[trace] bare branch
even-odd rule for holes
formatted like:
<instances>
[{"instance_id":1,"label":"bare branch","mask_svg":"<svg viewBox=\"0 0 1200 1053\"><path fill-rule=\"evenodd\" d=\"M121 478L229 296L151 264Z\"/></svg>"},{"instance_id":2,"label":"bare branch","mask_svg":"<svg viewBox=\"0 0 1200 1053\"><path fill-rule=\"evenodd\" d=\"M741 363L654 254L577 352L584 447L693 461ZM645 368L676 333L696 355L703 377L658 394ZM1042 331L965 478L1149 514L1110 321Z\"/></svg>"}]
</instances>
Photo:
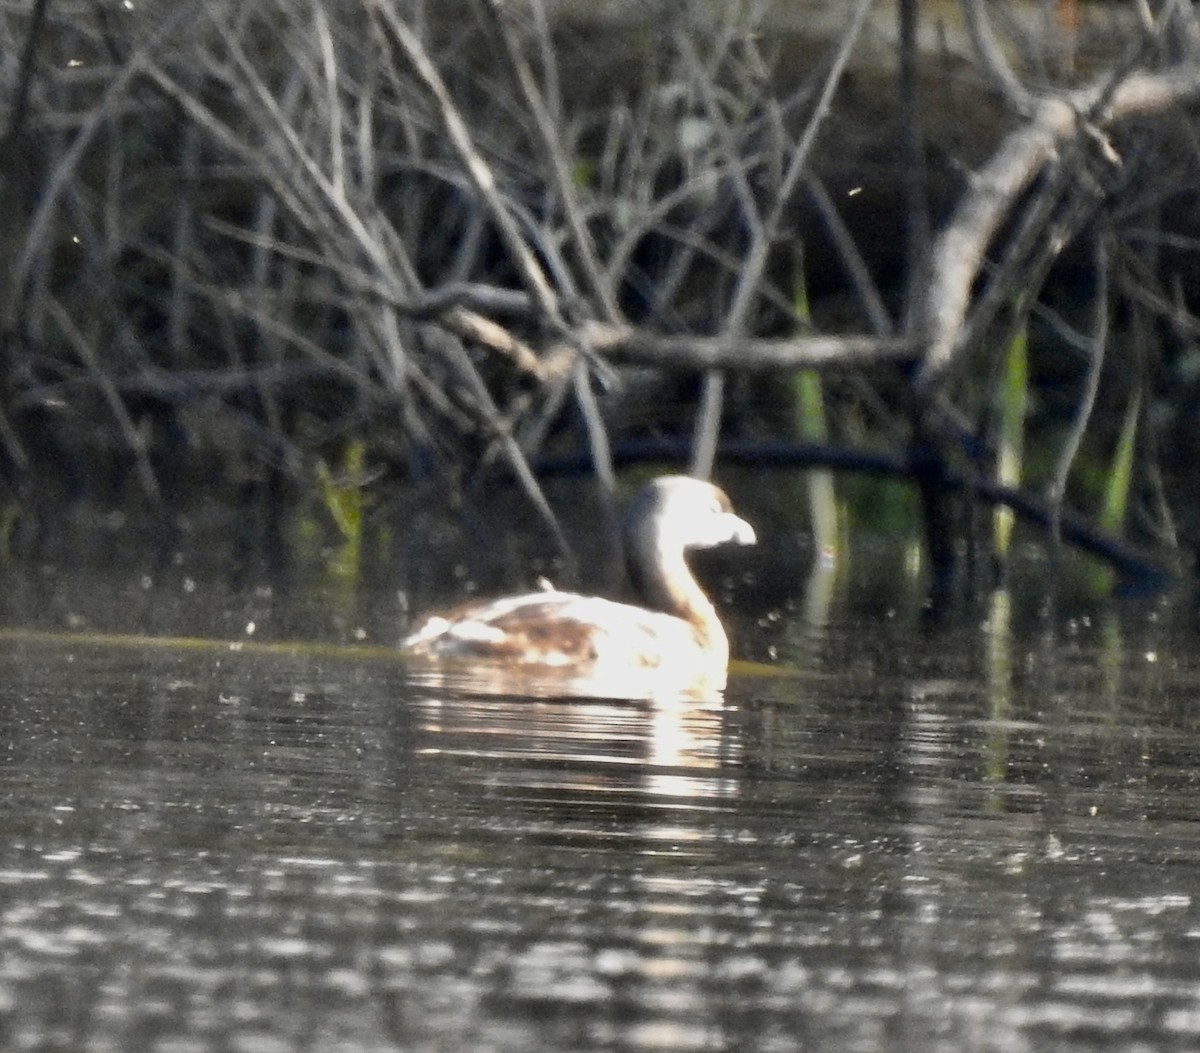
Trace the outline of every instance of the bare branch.
<instances>
[{"instance_id":1,"label":"bare branch","mask_svg":"<svg viewBox=\"0 0 1200 1053\"><path fill-rule=\"evenodd\" d=\"M593 322L584 327L587 340L596 351L615 362L694 370L734 367L745 370L799 369L860 369L913 362L918 356L916 341L903 337L800 335L778 339L753 338L724 335L714 337L662 335L629 327L610 326Z\"/></svg>"},{"instance_id":2,"label":"bare branch","mask_svg":"<svg viewBox=\"0 0 1200 1053\"><path fill-rule=\"evenodd\" d=\"M21 53L16 87L13 96L8 124L0 138L0 148L6 152L14 146L25 127L29 98L35 70L38 48L43 39L49 0L35 0Z\"/></svg>"},{"instance_id":3,"label":"bare branch","mask_svg":"<svg viewBox=\"0 0 1200 1053\"><path fill-rule=\"evenodd\" d=\"M543 96L513 28L511 14L502 0L486 0L499 29L525 103L533 119L543 153L563 210L587 285L597 300L606 320L616 322L621 321L621 314L612 285L605 277L596 246L579 203L569 160L565 152L562 130L558 125L550 103ZM548 68L552 67L552 58L547 54L546 61ZM555 78L549 76L550 83L555 83ZM539 19L545 21L543 11ZM534 5L541 11L540 3Z\"/></svg>"},{"instance_id":4,"label":"bare branch","mask_svg":"<svg viewBox=\"0 0 1200 1053\"><path fill-rule=\"evenodd\" d=\"M1153 114L1200 95L1200 65L1188 65L1158 73L1134 72L1115 86L1106 78L1077 91L1040 99L1028 123L1009 135L990 161L972 177L969 189L935 243L919 329L928 343L924 361L917 382L918 392L927 398L941 386L951 367L966 346L962 338L973 282L982 268L985 251L1022 192L1056 155L1060 145L1087 127L1100 131L1131 116Z\"/></svg>"},{"instance_id":5,"label":"bare branch","mask_svg":"<svg viewBox=\"0 0 1200 1053\"><path fill-rule=\"evenodd\" d=\"M374 0L372 6L382 19L434 100L448 137L487 208L524 283L548 321L559 320L557 296L549 284L538 262L526 244L508 206L497 187L494 174L475 147L471 133L456 106L445 83L420 40L394 10L390 3Z\"/></svg>"},{"instance_id":6,"label":"bare branch","mask_svg":"<svg viewBox=\"0 0 1200 1053\"><path fill-rule=\"evenodd\" d=\"M1030 115L1036 107L1037 98L1024 87L1009 63L992 30L991 23L986 13L984 0L962 0L963 13L975 52L994 81L1006 98L1012 110L1019 114Z\"/></svg>"},{"instance_id":7,"label":"bare branch","mask_svg":"<svg viewBox=\"0 0 1200 1053\"><path fill-rule=\"evenodd\" d=\"M134 457L139 479L146 494L154 501L161 500L161 492L147 453L144 435L138 430L112 380L100 366L95 350L91 343L75 324L68 313L57 300L51 297L47 304L51 315L70 345L82 360L108 405Z\"/></svg>"},{"instance_id":8,"label":"bare branch","mask_svg":"<svg viewBox=\"0 0 1200 1053\"><path fill-rule=\"evenodd\" d=\"M834 94L874 0L858 0L838 47L815 108L804 131L790 155L772 207L753 229L753 236L739 272L732 302L722 322L722 332L729 337L743 333L758 295L773 243L785 208L792 199L806 168L817 133L829 112ZM710 474L723 396L723 378L711 376L706 379L701 412L697 425L697 449L692 466L694 474L706 477Z\"/></svg>"},{"instance_id":9,"label":"bare branch","mask_svg":"<svg viewBox=\"0 0 1200 1053\"><path fill-rule=\"evenodd\" d=\"M181 4L139 49L111 82L76 135L69 149L59 158L48 183L42 192L37 211L28 223L21 250L12 264L3 291L5 299L0 306L0 331L11 331L18 311L19 301L36 257L47 241L47 232L63 190L76 171L94 138L111 118L115 109L121 105L131 84L145 69L156 49L195 13L195 5Z\"/></svg>"}]
</instances>

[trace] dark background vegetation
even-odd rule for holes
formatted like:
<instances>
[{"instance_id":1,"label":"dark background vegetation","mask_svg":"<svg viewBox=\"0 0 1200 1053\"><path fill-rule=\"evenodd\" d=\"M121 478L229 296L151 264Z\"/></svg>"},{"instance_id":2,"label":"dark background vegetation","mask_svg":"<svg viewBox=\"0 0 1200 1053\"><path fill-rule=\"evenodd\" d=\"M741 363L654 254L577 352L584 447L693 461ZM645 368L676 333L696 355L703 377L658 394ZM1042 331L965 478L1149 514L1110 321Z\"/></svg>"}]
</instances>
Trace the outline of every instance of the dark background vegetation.
<instances>
[{"instance_id":1,"label":"dark background vegetation","mask_svg":"<svg viewBox=\"0 0 1200 1053\"><path fill-rule=\"evenodd\" d=\"M1164 568L1186 569L1200 529L1194 418L1200 387L1197 307L1200 27L1190 4L1159 0L765 3L556 4L550 0L262 0L118 3L35 0L2 8L5 139L1 150L0 495L5 553L36 545L73 503L175 512L202 499L267 510L306 493L347 533L361 529L362 494L390 479L423 496L513 490L565 547L544 481L569 472L592 474L612 494L623 466L741 467L740 484L798 524L808 517L895 529L924 529L937 587L952 588L967 548L1003 555L1006 535L992 531L995 506L1112 562L1128 577L1162 581ZM797 488L776 485L796 468L838 468L836 485L791 507ZM902 480L913 496L907 525L882 513L881 479Z\"/></svg>"}]
</instances>

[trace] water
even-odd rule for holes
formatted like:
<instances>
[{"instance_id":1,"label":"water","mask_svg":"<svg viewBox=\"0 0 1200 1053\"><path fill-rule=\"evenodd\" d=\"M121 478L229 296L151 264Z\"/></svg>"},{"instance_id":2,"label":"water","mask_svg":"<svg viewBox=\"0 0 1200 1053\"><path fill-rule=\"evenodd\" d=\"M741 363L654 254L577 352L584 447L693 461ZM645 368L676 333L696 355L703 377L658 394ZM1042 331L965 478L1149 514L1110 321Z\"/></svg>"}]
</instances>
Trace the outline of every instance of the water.
<instances>
[{"instance_id":1,"label":"water","mask_svg":"<svg viewBox=\"0 0 1200 1053\"><path fill-rule=\"evenodd\" d=\"M803 671L735 674L722 705L476 696L412 682L384 650L282 649L218 646L9 632L0 642L0 1048L15 1050L182 1051L387 1050L558 1051L1192 1050L1200 1046L1200 663L1189 628L1154 611L1097 611L1093 620L1020 627L999 607L980 623L924 632L910 619L834 611L826 625L807 629L795 612L744 619L740 649ZM275 600L257 596L250 615L268 625Z\"/></svg>"}]
</instances>

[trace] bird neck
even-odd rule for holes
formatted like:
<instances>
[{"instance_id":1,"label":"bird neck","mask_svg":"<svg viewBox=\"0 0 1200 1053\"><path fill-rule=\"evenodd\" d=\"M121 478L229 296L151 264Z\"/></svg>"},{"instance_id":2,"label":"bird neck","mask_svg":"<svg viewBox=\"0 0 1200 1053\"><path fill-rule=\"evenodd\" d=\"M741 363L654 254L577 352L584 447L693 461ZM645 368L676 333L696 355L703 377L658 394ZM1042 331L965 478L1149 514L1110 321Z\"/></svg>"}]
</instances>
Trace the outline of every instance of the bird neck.
<instances>
[{"instance_id":1,"label":"bird neck","mask_svg":"<svg viewBox=\"0 0 1200 1053\"><path fill-rule=\"evenodd\" d=\"M659 549L652 559L647 560L636 569L634 578L644 601L650 606L676 616L688 622L693 628L701 645L723 669L728 660L728 640L715 608L703 591L686 561L683 551L678 549L665 550Z\"/></svg>"}]
</instances>

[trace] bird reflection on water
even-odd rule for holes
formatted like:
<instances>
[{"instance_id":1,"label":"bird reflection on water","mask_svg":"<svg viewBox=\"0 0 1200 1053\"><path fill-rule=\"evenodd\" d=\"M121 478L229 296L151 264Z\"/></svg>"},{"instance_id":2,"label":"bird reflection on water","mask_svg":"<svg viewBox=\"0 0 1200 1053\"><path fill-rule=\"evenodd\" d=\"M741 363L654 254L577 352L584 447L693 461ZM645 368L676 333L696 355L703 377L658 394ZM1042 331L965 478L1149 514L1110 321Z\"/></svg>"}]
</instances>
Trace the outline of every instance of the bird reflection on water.
<instances>
[{"instance_id":1,"label":"bird reflection on water","mask_svg":"<svg viewBox=\"0 0 1200 1053\"><path fill-rule=\"evenodd\" d=\"M507 813L509 822L536 825L545 820L540 810L551 802L559 812L577 810L580 831L589 830L600 840L648 839L652 845L689 839L689 824L672 821L675 811L733 796L737 785L733 770L740 750L722 701L642 701L468 694L415 688L409 696L418 736L417 756L452 765L459 782L475 781L485 787L491 810L496 796L512 801L513 809L500 807L495 814ZM615 826L604 818L610 809L622 814ZM628 810L649 809L631 823Z\"/></svg>"}]
</instances>

